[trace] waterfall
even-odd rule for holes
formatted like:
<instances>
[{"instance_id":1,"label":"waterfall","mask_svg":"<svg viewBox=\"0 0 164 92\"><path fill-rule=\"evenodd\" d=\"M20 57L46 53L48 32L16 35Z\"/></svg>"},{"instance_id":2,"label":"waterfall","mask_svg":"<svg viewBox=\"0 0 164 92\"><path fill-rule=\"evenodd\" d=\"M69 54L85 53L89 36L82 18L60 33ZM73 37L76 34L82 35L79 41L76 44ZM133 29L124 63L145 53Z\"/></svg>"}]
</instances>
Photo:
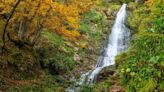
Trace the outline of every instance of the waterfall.
<instances>
[{"instance_id":1,"label":"waterfall","mask_svg":"<svg viewBox=\"0 0 164 92\"><path fill-rule=\"evenodd\" d=\"M100 57L98 61L96 66L94 67L96 68L86 73L81 76L81 81L77 83L80 85L83 84L92 84L94 80L95 80L97 76L103 68L113 66L111 65L115 65L115 56L119 54L119 53L123 51L127 48L128 48L129 44L130 34L129 30L126 28L125 23L127 15L126 10L126 4L123 4L118 13L117 14L115 22L113 27L111 31L111 34L109 36L108 43L107 47L106 47L104 52ZM71 90L68 92L78 92L75 90Z\"/></svg>"},{"instance_id":2,"label":"waterfall","mask_svg":"<svg viewBox=\"0 0 164 92\"><path fill-rule=\"evenodd\" d=\"M117 15L114 26L113 26L110 36L109 35L108 45L104 53L106 54L101 55L99 61L96 66L94 70L88 75L85 77L87 78L86 81L87 84L93 83L94 80L98 74L103 68L108 66L116 64L115 63L115 56L127 48L129 43L130 33L128 29L127 29L125 25L125 21L127 16L126 9L126 4L123 4L118 13L117 14Z\"/></svg>"}]
</instances>

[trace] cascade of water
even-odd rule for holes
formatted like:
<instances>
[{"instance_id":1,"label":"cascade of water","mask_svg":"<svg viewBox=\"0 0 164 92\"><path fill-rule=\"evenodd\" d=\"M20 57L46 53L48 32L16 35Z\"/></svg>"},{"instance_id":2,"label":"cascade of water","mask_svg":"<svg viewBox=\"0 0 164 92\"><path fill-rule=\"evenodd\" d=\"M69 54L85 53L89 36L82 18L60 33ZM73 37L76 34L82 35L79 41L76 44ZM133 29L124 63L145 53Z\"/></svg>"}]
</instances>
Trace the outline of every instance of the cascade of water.
<instances>
[{"instance_id":1,"label":"cascade of water","mask_svg":"<svg viewBox=\"0 0 164 92\"><path fill-rule=\"evenodd\" d=\"M116 64L115 63L115 56L127 48L129 44L130 33L128 29L127 29L125 25L125 21L127 16L126 9L126 4L123 4L118 13L117 14L117 15L114 26L113 27L111 33L109 37L107 49L106 47L105 51L105 55L101 55L99 61L96 66L94 70L90 73L89 74L86 78L86 83L88 84L92 83L98 74L103 68L108 66Z\"/></svg>"},{"instance_id":2,"label":"cascade of water","mask_svg":"<svg viewBox=\"0 0 164 92\"><path fill-rule=\"evenodd\" d=\"M104 67L108 67L112 65L115 65L115 56L119 54L119 53L123 51L127 48L128 48L130 36L130 33L128 29L126 28L125 23L127 15L126 10L126 4L123 4L118 13L117 14L116 18L115 23L111 31L111 33L109 37L108 42L107 48L105 48L105 52L104 53L106 54L101 55L97 64L94 70L93 70L82 75L81 80L79 83L79 85L84 84L84 83L89 84L93 83L93 82L96 78L99 73ZM75 91L71 90L73 91L68 91L71 92L77 92L74 90Z\"/></svg>"}]
</instances>

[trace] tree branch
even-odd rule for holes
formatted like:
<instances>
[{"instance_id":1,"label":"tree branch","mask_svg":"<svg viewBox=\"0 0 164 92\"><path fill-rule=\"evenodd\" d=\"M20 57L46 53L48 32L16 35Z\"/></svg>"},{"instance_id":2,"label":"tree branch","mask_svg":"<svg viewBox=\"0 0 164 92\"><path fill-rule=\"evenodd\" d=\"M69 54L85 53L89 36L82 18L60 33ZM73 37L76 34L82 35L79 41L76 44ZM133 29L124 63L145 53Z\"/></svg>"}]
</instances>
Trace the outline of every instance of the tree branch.
<instances>
[{"instance_id":1,"label":"tree branch","mask_svg":"<svg viewBox=\"0 0 164 92\"><path fill-rule=\"evenodd\" d=\"M2 40L3 42L2 50L2 54L3 54L5 47L5 37L7 29L7 27L9 23L9 22L13 15L15 11L21 0L18 0L11 11L9 17L8 17L3 30Z\"/></svg>"}]
</instances>

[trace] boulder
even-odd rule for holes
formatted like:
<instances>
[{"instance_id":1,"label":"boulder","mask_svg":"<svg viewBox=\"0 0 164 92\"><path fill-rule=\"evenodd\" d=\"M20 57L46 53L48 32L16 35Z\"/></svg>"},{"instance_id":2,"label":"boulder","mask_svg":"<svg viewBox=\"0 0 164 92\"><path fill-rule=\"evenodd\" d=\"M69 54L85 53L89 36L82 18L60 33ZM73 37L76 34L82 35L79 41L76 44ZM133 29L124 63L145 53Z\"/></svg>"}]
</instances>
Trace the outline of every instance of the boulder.
<instances>
[{"instance_id":1,"label":"boulder","mask_svg":"<svg viewBox=\"0 0 164 92\"><path fill-rule=\"evenodd\" d=\"M107 77L114 76L116 72L115 73L116 66L114 65L110 65L112 66L104 67L98 75L96 81L97 79L97 82L101 81L107 78Z\"/></svg>"}]
</instances>

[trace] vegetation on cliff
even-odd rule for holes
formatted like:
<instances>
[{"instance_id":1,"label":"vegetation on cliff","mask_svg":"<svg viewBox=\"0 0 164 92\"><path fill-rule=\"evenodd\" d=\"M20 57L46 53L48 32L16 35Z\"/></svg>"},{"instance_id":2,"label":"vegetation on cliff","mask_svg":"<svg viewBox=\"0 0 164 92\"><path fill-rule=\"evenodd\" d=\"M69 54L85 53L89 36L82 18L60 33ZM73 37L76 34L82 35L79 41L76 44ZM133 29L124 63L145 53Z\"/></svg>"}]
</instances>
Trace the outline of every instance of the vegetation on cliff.
<instances>
[{"instance_id":1,"label":"vegetation on cliff","mask_svg":"<svg viewBox=\"0 0 164 92\"><path fill-rule=\"evenodd\" d=\"M117 61L119 70L120 80L121 82L124 86L127 92L150 92L157 91L161 92L164 91L164 81L163 83L164 77L164 65L163 67L164 59L164 27L163 29L164 23L163 18L164 10L163 12L164 6L164 2L161 0L149 0L143 3L144 4L129 3L130 9L131 9L130 14L128 21L132 33L132 39L131 46L128 50L117 57Z\"/></svg>"},{"instance_id":2,"label":"vegetation on cliff","mask_svg":"<svg viewBox=\"0 0 164 92\"><path fill-rule=\"evenodd\" d=\"M117 12L122 4L123 3L127 3L128 17L126 25L131 30L131 45L128 50L117 56L116 61L117 70L114 71L114 75L104 74L94 85L82 85L82 92L110 92L114 91L137 92L153 92L155 91L160 92L164 91L164 18L164 0L89 0L0 0L0 52L0 91L5 92L64 92L65 89L74 84L75 80L80 78L80 75L87 71L92 69L96 63L102 47L105 44L113 24Z\"/></svg>"}]
</instances>

